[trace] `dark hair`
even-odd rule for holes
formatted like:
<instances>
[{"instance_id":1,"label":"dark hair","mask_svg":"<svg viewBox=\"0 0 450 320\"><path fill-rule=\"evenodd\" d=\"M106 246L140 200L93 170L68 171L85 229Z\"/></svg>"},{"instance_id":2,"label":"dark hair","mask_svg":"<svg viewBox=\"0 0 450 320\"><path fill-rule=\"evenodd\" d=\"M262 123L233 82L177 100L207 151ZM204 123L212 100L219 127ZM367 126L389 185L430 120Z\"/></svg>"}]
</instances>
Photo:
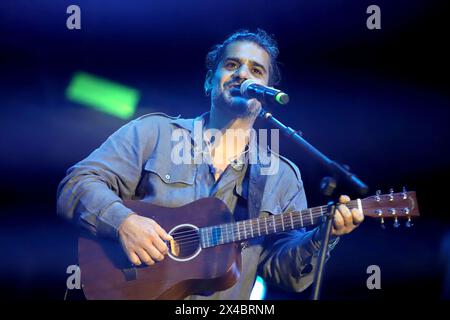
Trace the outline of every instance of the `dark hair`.
<instances>
[{"instance_id":1,"label":"dark hair","mask_svg":"<svg viewBox=\"0 0 450 320\"><path fill-rule=\"evenodd\" d=\"M232 43L238 41L247 41L254 42L266 51L270 56L269 79L269 85L274 85L278 84L281 78L280 70L279 69L277 59L279 52L278 46L276 40L266 32L263 30L258 28L256 32L251 32L245 29L236 31L227 38L222 44L218 44L212 47L212 48L208 53L206 57L206 68L215 72L216 69L223 57L226 47Z\"/></svg>"}]
</instances>

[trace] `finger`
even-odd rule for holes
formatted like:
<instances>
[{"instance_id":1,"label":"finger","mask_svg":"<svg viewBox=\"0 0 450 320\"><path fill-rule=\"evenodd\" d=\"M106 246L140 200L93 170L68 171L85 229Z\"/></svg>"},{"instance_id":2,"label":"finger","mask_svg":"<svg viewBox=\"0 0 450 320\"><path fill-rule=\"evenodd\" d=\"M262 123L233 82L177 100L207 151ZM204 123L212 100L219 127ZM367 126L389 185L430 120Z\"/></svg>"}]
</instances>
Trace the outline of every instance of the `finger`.
<instances>
[{"instance_id":1,"label":"finger","mask_svg":"<svg viewBox=\"0 0 450 320\"><path fill-rule=\"evenodd\" d=\"M353 226L353 219L352 214L347 206L343 205L339 205L338 208L338 212L340 212L343 218L344 224L345 226L350 227L348 226Z\"/></svg>"},{"instance_id":2,"label":"finger","mask_svg":"<svg viewBox=\"0 0 450 320\"><path fill-rule=\"evenodd\" d=\"M336 230L338 230L344 227L345 226L343 217L339 211L336 211L334 217L333 225Z\"/></svg>"},{"instance_id":3,"label":"finger","mask_svg":"<svg viewBox=\"0 0 450 320\"><path fill-rule=\"evenodd\" d=\"M350 197L346 195L341 195L339 198L339 202L343 204L348 203L350 201Z\"/></svg>"},{"instance_id":4,"label":"finger","mask_svg":"<svg viewBox=\"0 0 450 320\"><path fill-rule=\"evenodd\" d=\"M355 208L353 209L352 209L353 223L354 225L358 225L362 223L364 219L364 216L361 211Z\"/></svg>"},{"instance_id":5,"label":"finger","mask_svg":"<svg viewBox=\"0 0 450 320\"><path fill-rule=\"evenodd\" d=\"M128 258L132 264L138 266L142 264L141 260L139 258L136 254L137 253L132 252L127 250L126 253L128 257Z\"/></svg>"},{"instance_id":6,"label":"finger","mask_svg":"<svg viewBox=\"0 0 450 320\"><path fill-rule=\"evenodd\" d=\"M123 249L129 260L132 264L137 266L141 265L141 262L139 258L134 251L133 251L129 249L127 243L129 242L124 241L121 237L121 242Z\"/></svg>"},{"instance_id":7,"label":"finger","mask_svg":"<svg viewBox=\"0 0 450 320\"><path fill-rule=\"evenodd\" d=\"M168 241L173 240L173 237L168 234L160 225L155 222L154 226L156 231L161 238L163 238L163 240L167 240Z\"/></svg>"},{"instance_id":8,"label":"finger","mask_svg":"<svg viewBox=\"0 0 450 320\"><path fill-rule=\"evenodd\" d=\"M168 248L167 246L159 236L157 235L152 239L152 243L155 248L162 254L167 254L168 250Z\"/></svg>"},{"instance_id":9,"label":"finger","mask_svg":"<svg viewBox=\"0 0 450 320\"><path fill-rule=\"evenodd\" d=\"M146 251L153 257L153 254L158 255L164 255L168 253L168 248L167 246L161 239L157 234L154 234L146 240L144 241L143 246ZM156 253L152 253L154 252L152 248L153 248L158 252Z\"/></svg>"},{"instance_id":10,"label":"finger","mask_svg":"<svg viewBox=\"0 0 450 320\"><path fill-rule=\"evenodd\" d=\"M148 265L150 265L154 264L154 262L153 260L145 250L141 248L140 248L136 250L136 253L139 257L141 261Z\"/></svg>"},{"instance_id":11,"label":"finger","mask_svg":"<svg viewBox=\"0 0 450 320\"><path fill-rule=\"evenodd\" d=\"M146 252L149 254L152 259L158 261L162 261L164 258L164 254L158 250L155 246L151 245L145 247Z\"/></svg>"},{"instance_id":12,"label":"finger","mask_svg":"<svg viewBox=\"0 0 450 320\"><path fill-rule=\"evenodd\" d=\"M333 225L332 228L331 235L336 236L337 235L337 231L335 227Z\"/></svg>"}]
</instances>

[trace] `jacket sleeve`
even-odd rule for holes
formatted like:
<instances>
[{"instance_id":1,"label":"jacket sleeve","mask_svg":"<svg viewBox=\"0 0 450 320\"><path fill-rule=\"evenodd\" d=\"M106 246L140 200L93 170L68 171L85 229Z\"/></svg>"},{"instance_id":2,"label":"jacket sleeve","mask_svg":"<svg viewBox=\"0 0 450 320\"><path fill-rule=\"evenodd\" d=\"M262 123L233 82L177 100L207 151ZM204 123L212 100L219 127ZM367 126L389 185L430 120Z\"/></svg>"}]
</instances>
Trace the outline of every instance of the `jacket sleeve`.
<instances>
[{"instance_id":1,"label":"jacket sleeve","mask_svg":"<svg viewBox=\"0 0 450 320\"><path fill-rule=\"evenodd\" d=\"M315 240L319 231L318 227L308 231L304 228L287 232L283 232L270 236L265 239L258 267L259 274L270 284L274 285L288 291L300 292L304 290L312 284L317 263L321 242ZM300 177L290 179L290 183L287 183L288 189L281 193L289 196L286 197L281 196L281 200L283 212L299 211L307 208L307 203L302 181ZM333 237L330 241L329 250L327 256L327 260L329 257L329 253L339 241L339 237Z\"/></svg>"},{"instance_id":2,"label":"jacket sleeve","mask_svg":"<svg viewBox=\"0 0 450 320\"><path fill-rule=\"evenodd\" d=\"M107 237L117 238L119 225L133 212L122 204L122 199L131 198L139 182L144 161L148 158L154 147L157 140L157 129L139 118L123 126L109 137L101 146L91 153L88 157L69 168L65 177L60 183L57 190L57 214L62 217L86 228L96 234Z\"/></svg>"}]
</instances>

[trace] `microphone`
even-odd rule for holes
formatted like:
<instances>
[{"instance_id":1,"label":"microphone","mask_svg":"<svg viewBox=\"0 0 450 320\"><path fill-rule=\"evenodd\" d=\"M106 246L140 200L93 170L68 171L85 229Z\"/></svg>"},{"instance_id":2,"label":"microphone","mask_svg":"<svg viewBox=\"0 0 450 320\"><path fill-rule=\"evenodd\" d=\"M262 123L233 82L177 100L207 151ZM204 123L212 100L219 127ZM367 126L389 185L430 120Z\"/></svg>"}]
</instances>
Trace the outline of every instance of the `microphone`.
<instances>
[{"instance_id":1,"label":"microphone","mask_svg":"<svg viewBox=\"0 0 450 320\"><path fill-rule=\"evenodd\" d=\"M289 96L285 93L281 91L274 88L262 85L257 83L253 80L248 79L241 84L240 91L241 95L250 98L254 98L258 99L261 103L272 104L279 104L284 105L289 102Z\"/></svg>"}]
</instances>

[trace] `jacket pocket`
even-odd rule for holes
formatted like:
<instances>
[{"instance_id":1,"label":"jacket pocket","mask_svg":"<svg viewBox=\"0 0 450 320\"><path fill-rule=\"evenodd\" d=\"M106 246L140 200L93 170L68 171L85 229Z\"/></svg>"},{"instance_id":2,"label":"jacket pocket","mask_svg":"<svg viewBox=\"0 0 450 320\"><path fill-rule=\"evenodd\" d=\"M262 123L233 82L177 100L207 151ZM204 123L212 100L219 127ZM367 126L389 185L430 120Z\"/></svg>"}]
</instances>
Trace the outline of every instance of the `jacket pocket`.
<instances>
[{"instance_id":1,"label":"jacket pocket","mask_svg":"<svg viewBox=\"0 0 450 320\"><path fill-rule=\"evenodd\" d=\"M189 164L173 164L169 159L165 160L153 158L149 158L144 167L145 171L151 172L155 174L164 182L168 184L180 184L193 185L195 180L195 169L193 165Z\"/></svg>"},{"instance_id":2,"label":"jacket pocket","mask_svg":"<svg viewBox=\"0 0 450 320\"><path fill-rule=\"evenodd\" d=\"M173 164L169 159L163 158L149 158L144 166L144 173L136 193L136 196L140 199L158 205L166 207L179 207L195 200L195 181L196 169L194 165L179 165Z\"/></svg>"}]
</instances>

